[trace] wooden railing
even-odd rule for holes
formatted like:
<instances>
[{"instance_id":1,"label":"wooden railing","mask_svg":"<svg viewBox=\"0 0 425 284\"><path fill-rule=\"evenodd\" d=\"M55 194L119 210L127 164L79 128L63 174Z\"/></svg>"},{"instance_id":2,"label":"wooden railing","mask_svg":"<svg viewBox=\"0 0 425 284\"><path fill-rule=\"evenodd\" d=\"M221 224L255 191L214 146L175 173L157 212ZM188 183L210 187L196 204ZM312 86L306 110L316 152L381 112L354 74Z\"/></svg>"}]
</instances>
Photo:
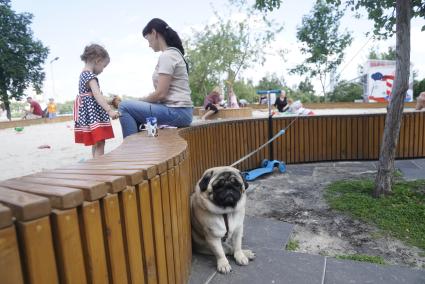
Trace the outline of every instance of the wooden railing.
<instances>
[{"instance_id":1,"label":"wooden railing","mask_svg":"<svg viewBox=\"0 0 425 284\"><path fill-rule=\"evenodd\" d=\"M189 206L189 194L205 169L214 166L229 165L260 146L268 140L268 119L248 118L205 123L178 130L161 130L157 138L147 137L145 133L136 134L125 139L123 145L102 157L79 164L0 182L0 283L186 283L191 269L191 248ZM296 118L284 117L273 119L273 134L290 125L285 134L273 143L274 157L269 157L268 146L237 166L243 170L258 167L263 159L271 158L291 163L355 160L377 160L384 128L385 114L366 115L310 116ZM425 157L425 112L404 112L396 158L412 158Z\"/></svg>"},{"instance_id":2,"label":"wooden railing","mask_svg":"<svg viewBox=\"0 0 425 284\"><path fill-rule=\"evenodd\" d=\"M341 115L335 116L327 115L305 116L298 118L292 117L273 118L273 135L293 122L283 135L273 143L273 157L269 157L269 150L267 146L237 166L242 170L258 168L263 159L273 159L284 161L289 164L325 161L373 160L379 159L379 153L384 127L386 114L364 114L360 115ZM204 170L210 167L222 165L229 165L264 144L268 139L268 120L264 118L248 118L234 121L218 121L191 127L179 131L182 136L188 143L190 157L189 161L192 172L191 181L193 185L199 179ZM396 155L397 159L425 157L425 112L405 112L403 117Z\"/></svg>"}]
</instances>

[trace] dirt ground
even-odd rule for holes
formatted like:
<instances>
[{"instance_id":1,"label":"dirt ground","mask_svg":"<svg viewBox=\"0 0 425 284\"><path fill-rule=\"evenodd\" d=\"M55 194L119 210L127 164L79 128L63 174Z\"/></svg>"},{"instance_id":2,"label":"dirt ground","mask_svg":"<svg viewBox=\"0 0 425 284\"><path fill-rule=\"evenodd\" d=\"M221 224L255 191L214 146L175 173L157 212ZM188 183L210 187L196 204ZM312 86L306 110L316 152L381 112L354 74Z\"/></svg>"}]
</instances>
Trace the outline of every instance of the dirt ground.
<instances>
[{"instance_id":1,"label":"dirt ground","mask_svg":"<svg viewBox=\"0 0 425 284\"><path fill-rule=\"evenodd\" d=\"M374 256L381 256L387 263L414 267L425 268L425 252L417 247L412 247L392 237L373 226L354 219L349 216L330 209L323 197L324 188L334 180L351 179L361 177L372 177L376 172L376 166L374 162L340 162L338 163L326 163L295 165L288 165L286 173L280 173L275 169L274 173L260 178L250 183L247 195L248 199L247 204L246 215L259 216L277 219L295 225L291 239L299 241L299 248L295 251L307 253L332 256L354 254L364 254Z\"/></svg>"}]
</instances>

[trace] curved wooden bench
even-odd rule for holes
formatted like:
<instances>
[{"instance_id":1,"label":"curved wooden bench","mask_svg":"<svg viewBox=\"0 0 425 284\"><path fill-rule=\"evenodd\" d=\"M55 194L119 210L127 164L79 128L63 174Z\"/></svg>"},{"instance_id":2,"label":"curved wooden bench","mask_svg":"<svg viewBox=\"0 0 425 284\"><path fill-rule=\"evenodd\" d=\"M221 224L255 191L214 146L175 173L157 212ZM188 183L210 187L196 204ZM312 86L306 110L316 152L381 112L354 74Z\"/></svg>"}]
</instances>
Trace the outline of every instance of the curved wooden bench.
<instances>
[{"instance_id":1,"label":"curved wooden bench","mask_svg":"<svg viewBox=\"0 0 425 284\"><path fill-rule=\"evenodd\" d=\"M203 123L179 130L173 129L160 130L158 137L147 137L144 132L126 138L120 147L102 157L79 164L0 182L0 280L4 283L187 283L191 265L191 248L189 206L189 193L206 168L230 164L259 147L268 140L268 127L267 118L251 119L226 120ZM294 121L294 117L273 118L273 132L275 133L293 123L283 136L273 143L275 158L290 163L355 160L374 160L378 158L385 118L385 114L366 115L310 116L300 117ZM425 157L425 112L404 113L397 151L397 158ZM269 158L267 147L236 166L243 170L257 167L263 159Z\"/></svg>"},{"instance_id":2,"label":"curved wooden bench","mask_svg":"<svg viewBox=\"0 0 425 284\"><path fill-rule=\"evenodd\" d=\"M0 278L3 283L186 283L190 272L191 254L189 211L189 187L187 143L178 134L178 130L161 130L159 137L146 137L144 133L130 137L117 149L99 158L79 164L0 182L0 202L6 206L0 206Z\"/></svg>"}]
</instances>

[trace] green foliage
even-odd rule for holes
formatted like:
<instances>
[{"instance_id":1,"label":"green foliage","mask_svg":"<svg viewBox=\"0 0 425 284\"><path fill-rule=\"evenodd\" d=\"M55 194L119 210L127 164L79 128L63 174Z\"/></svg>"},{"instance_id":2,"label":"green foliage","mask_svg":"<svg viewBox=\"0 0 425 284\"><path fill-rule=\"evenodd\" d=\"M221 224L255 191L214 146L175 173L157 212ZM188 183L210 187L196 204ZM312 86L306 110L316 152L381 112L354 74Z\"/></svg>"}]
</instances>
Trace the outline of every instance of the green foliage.
<instances>
[{"instance_id":1,"label":"green foliage","mask_svg":"<svg viewBox=\"0 0 425 284\"><path fill-rule=\"evenodd\" d=\"M329 101L334 102L354 102L354 100L358 99L362 99L363 93L363 87L357 83L344 81L342 81L338 83L338 84L330 94L329 92Z\"/></svg>"},{"instance_id":2,"label":"green foliage","mask_svg":"<svg viewBox=\"0 0 425 284\"><path fill-rule=\"evenodd\" d=\"M259 90L264 90L283 89L281 88L285 85L285 81L284 78L278 78L278 76L274 73L272 74L266 74L266 76L261 79L256 86L256 89Z\"/></svg>"},{"instance_id":3,"label":"green foliage","mask_svg":"<svg viewBox=\"0 0 425 284\"><path fill-rule=\"evenodd\" d=\"M421 221L425 219L425 180L409 181L396 181L393 186L392 194L378 199L372 197L374 186L374 180L346 180L332 183L326 190L325 197L331 208L348 213L357 218L374 224L378 227L405 242L423 249L425 249L425 223Z\"/></svg>"},{"instance_id":4,"label":"green foliage","mask_svg":"<svg viewBox=\"0 0 425 284\"><path fill-rule=\"evenodd\" d=\"M296 251L299 247L299 242L300 241L296 240L291 239L291 241L290 239L286 246L286 250L291 251Z\"/></svg>"},{"instance_id":5,"label":"green foliage","mask_svg":"<svg viewBox=\"0 0 425 284\"><path fill-rule=\"evenodd\" d=\"M396 51L393 47L389 47L387 52L385 52L379 53L376 49L372 49L369 54L369 59L386 60L396 60Z\"/></svg>"},{"instance_id":6,"label":"green foliage","mask_svg":"<svg viewBox=\"0 0 425 284\"><path fill-rule=\"evenodd\" d=\"M239 100L241 99L245 99L246 100L250 103L256 102L258 99L256 94L256 90L254 87L252 82L250 81L245 82L244 80L239 80L241 81L237 81L233 84L233 88L234 92Z\"/></svg>"},{"instance_id":7,"label":"green foliage","mask_svg":"<svg viewBox=\"0 0 425 284\"><path fill-rule=\"evenodd\" d=\"M374 0L346 0L344 5L347 7L351 7L351 10L358 10L362 8L366 9L368 14L368 18L374 22L374 34L379 38L386 38L395 33L396 14L395 9L396 5L394 0L382 0L378 1ZM268 11L272 11L275 9L279 9L282 2L282 0L256 0L255 7L260 10ZM412 13L411 18L424 18L425 14L425 6L422 0L411 0ZM326 0L326 2L340 6L343 1L339 0ZM422 26L422 31L425 31L425 25Z\"/></svg>"},{"instance_id":8,"label":"green foliage","mask_svg":"<svg viewBox=\"0 0 425 284\"><path fill-rule=\"evenodd\" d=\"M33 39L33 34L30 26L32 19L32 15L28 13L17 13L11 9L10 0L0 0L0 99L4 104L10 116L10 100L15 99L19 101L24 94L24 90L32 86L37 93L40 93L45 74L43 71L43 65L48 53L48 48L44 47L40 41Z\"/></svg>"},{"instance_id":9,"label":"green foliage","mask_svg":"<svg viewBox=\"0 0 425 284\"><path fill-rule=\"evenodd\" d=\"M396 7L394 0L383 0L379 1L371 0L345 0L345 5L353 10L358 10L361 8L365 8L368 14L368 18L374 22L374 34L379 38L386 38L394 34L395 32L396 15L395 11ZM412 9L411 18L417 18L415 17L423 18L425 14L425 6L421 0L412 0L411 5ZM341 5L342 0L325 0L330 3ZM422 28L423 32L425 29L425 24Z\"/></svg>"},{"instance_id":10,"label":"green foliage","mask_svg":"<svg viewBox=\"0 0 425 284\"><path fill-rule=\"evenodd\" d=\"M304 16L302 20L302 26L297 29L297 39L304 44L301 49L301 53L308 55L307 59L301 64L292 69L291 72L312 77L318 77L322 86L323 95L325 92L325 85L327 81L327 75L335 70L341 63L344 57L344 49L351 44L352 40L350 33L339 33L340 20L343 16L343 12L333 5L326 4L323 0L318 0L311 11L309 15Z\"/></svg>"},{"instance_id":11,"label":"green foliage","mask_svg":"<svg viewBox=\"0 0 425 284\"><path fill-rule=\"evenodd\" d=\"M193 37L185 42L186 55L190 66L190 85L192 92L192 99L195 105L199 105L203 103L204 97L217 85L222 85L223 80L228 80L235 82L240 73L249 67L263 63L265 59L264 49L270 45L276 34L282 30L282 26L270 20L265 17L261 17L260 13L252 8L248 8L245 12L248 20L236 22L230 19L230 10L228 18L224 18L225 16L219 15L216 11L217 22L211 24L207 24L201 31L194 31Z\"/></svg>"},{"instance_id":12,"label":"green foliage","mask_svg":"<svg viewBox=\"0 0 425 284\"><path fill-rule=\"evenodd\" d=\"M362 262L366 262L384 265L386 264L385 260L382 257L378 256L372 256L361 254L354 254L352 255L340 255L334 256L338 259L344 259L358 261Z\"/></svg>"},{"instance_id":13,"label":"green foliage","mask_svg":"<svg viewBox=\"0 0 425 284\"><path fill-rule=\"evenodd\" d=\"M57 103L57 107L59 115L60 114L71 114L73 113L74 101L66 101L68 102L61 103Z\"/></svg>"},{"instance_id":14,"label":"green foliage","mask_svg":"<svg viewBox=\"0 0 425 284\"><path fill-rule=\"evenodd\" d=\"M425 78L420 81L414 80L413 89L414 94L414 98L416 98L421 92L425 91Z\"/></svg>"}]
</instances>

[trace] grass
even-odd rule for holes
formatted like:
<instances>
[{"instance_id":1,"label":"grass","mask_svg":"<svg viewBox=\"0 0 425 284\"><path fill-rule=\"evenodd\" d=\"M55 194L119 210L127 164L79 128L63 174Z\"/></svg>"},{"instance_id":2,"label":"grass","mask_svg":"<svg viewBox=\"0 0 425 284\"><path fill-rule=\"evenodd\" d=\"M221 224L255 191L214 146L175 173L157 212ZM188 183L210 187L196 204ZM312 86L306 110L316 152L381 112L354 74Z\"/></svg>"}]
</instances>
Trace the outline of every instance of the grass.
<instances>
[{"instance_id":1,"label":"grass","mask_svg":"<svg viewBox=\"0 0 425 284\"><path fill-rule=\"evenodd\" d=\"M385 260L382 257L378 256L372 256L360 254L355 254L351 255L340 255L334 256L339 259L344 259L357 261L366 262L384 265L386 264Z\"/></svg>"},{"instance_id":2,"label":"grass","mask_svg":"<svg viewBox=\"0 0 425 284\"><path fill-rule=\"evenodd\" d=\"M325 192L325 198L332 208L350 214L354 217L370 223L374 224L379 228L393 236L409 244L425 250L425 180L407 181L396 181L393 186L393 194L377 199L372 197L374 185L374 181L370 180L346 180L333 183L328 186Z\"/></svg>"},{"instance_id":3,"label":"grass","mask_svg":"<svg viewBox=\"0 0 425 284\"><path fill-rule=\"evenodd\" d=\"M286 249L289 251L296 251L299 247L299 241L295 240L289 240L288 244L286 245Z\"/></svg>"}]
</instances>

